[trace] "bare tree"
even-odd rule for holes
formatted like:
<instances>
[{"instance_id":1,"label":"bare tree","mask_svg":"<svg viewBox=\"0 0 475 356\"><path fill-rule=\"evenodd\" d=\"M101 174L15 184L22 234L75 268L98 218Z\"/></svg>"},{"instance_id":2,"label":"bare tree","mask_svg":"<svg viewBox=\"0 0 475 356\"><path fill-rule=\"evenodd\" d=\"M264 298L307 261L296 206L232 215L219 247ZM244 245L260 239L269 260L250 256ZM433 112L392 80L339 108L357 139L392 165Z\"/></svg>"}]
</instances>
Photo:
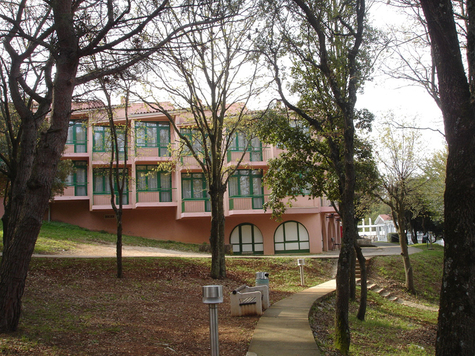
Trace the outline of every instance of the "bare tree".
<instances>
[{"instance_id":1,"label":"bare tree","mask_svg":"<svg viewBox=\"0 0 475 356\"><path fill-rule=\"evenodd\" d=\"M163 45L189 27L188 23L180 27L172 26L167 17L171 6L167 0L156 2L137 0L124 2L118 1L74 1L70 0L34 1L1 1L0 12L0 35L4 39L1 54L5 62L5 71L8 78L9 98L19 116L21 124L21 133L18 138L21 148L18 160L14 168L16 173L11 183L11 200L3 218L5 243L0 270L0 332L10 332L17 329L21 311L21 301L30 260L48 203L53 182L66 140L74 90L77 86L127 68L160 49ZM152 21L160 21L162 36L154 43L143 43ZM104 60L96 71L91 66L91 60L97 53L103 53ZM203 18L201 23L210 21Z\"/></svg>"},{"instance_id":2,"label":"bare tree","mask_svg":"<svg viewBox=\"0 0 475 356\"><path fill-rule=\"evenodd\" d=\"M166 48L166 53L151 64L150 69L158 79L154 88L166 93L174 102L175 109L181 109L187 119L180 123L175 120L175 114L154 100L148 104L166 115L185 149L184 154L192 155L206 177L207 195L210 201L211 219L210 243L212 257L211 274L212 278L224 278L226 274L224 243L224 229L225 223L223 199L230 178L239 167L247 151L251 150L254 140L249 128L257 115L248 110L247 105L250 99L258 95L264 87L259 82L261 69L256 55L251 51L253 44L251 36L258 36L252 30L256 23L251 10L245 2L235 1L230 9L233 17L216 23L211 27L183 36L178 43L170 43ZM235 157L233 164L228 164L228 152L234 144L241 152L239 157ZM196 14L188 14L191 18L176 17L177 23L195 21ZM211 13L217 10L215 3L201 8L204 13Z\"/></svg>"},{"instance_id":3,"label":"bare tree","mask_svg":"<svg viewBox=\"0 0 475 356\"><path fill-rule=\"evenodd\" d=\"M108 124L108 139L106 143L108 145L110 156L109 165L106 173L108 177L111 206L115 214L116 222L116 252L117 278L123 278L122 247L123 221L123 206L127 201L130 181L129 176L129 172L126 165L128 159L129 141L129 121L128 112L131 84L138 79L128 71L119 73L112 78L108 77L100 78L98 80L100 88L106 99L106 104L104 108L99 109L105 112ZM112 91L125 91L123 100L118 108L112 103ZM120 123L116 123L116 109L123 109L125 121Z\"/></svg>"},{"instance_id":4,"label":"bare tree","mask_svg":"<svg viewBox=\"0 0 475 356\"><path fill-rule=\"evenodd\" d=\"M388 124L381 135L381 149L379 153L381 165L381 190L376 192L377 198L390 207L393 220L398 232L399 240L404 267L406 280L406 289L411 293L415 294L413 270L408 251L406 230L409 225L406 213L417 206L418 195L421 186L425 183L419 179L421 162L418 156L418 151L420 150L419 133L417 130L402 129L397 129Z\"/></svg>"}]
</instances>

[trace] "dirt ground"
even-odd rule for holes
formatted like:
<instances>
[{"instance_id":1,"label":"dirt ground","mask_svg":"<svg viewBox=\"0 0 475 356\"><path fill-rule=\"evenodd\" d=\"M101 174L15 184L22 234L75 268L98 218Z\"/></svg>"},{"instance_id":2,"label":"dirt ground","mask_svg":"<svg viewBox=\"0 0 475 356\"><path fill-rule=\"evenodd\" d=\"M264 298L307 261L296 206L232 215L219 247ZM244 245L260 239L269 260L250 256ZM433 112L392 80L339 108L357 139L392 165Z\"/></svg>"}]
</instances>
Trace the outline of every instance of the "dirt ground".
<instances>
[{"instance_id":1,"label":"dirt ground","mask_svg":"<svg viewBox=\"0 0 475 356\"><path fill-rule=\"evenodd\" d=\"M12 335L0 338L0 354L5 355L190 355L210 355L209 329L209 307L202 303L202 285L217 284L209 275L209 268L204 261L202 265L193 264L185 259L158 259L150 260L135 258L124 259L125 279L115 278L115 259L96 259L92 262L82 258L61 259L37 258L32 261L23 302L23 312L19 331ZM237 270L228 273L228 278L218 281L223 286L224 302L218 308L220 354L228 356L245 356L259 317L231 317L229 296L233 289L245 283L250 273ZM104 256L104 248L100 246L66 253L71 257ZM271 303L286 297L291 293L276 292L271 289L270 295ZM142 255L156 256L165 252L150 248L145 248L146 255L141 247Z\"/></svg>"},{"instance_id":2,"label":"dirt ground","mask_svg":"<svg viewBox=\"0 0 475 356\"><path fill-rule=\"evenodd\" d=\"M90 244L77 244L76 248L58 253L54 255L35 255L39 257L116 257L116 249L115 245L109 244L96 245ZM153 247L123 246L122 253L124 257L207 257L211 255L204 253L185 252L181 251L170 250Z\"/></svg>"},{"instance_id":3,"label":"dirt ground","mask_svg":"<svg viewBox=\"0 0 475 356\"><path fill-rule=\"evenodd\" d=\"M251 283L249 268L240 270L246 262L229 260L228 264L238 268L228 269L228 278L217 282L209 277L209 263L205 258L201 264L193 263L189 260L172 258L160 259L128 258L124 260L125 278L116 279L115 258L86 260L87 257L115 257L115 246L100 246L84 245L73 251L65 251L58 256L72 258L36 258L32 261L23 302L23 313L18 331L11 335L0 335L0 355L96 356L135 355L191 355L202 356L210 354L209 330L209 308L202 303L201 285L223 284L224 302L218 307L220 356L245 356L259 317L231 317L229 296L232 290L241 285ZM190 257L198 254L145 247L125 247L123 256L136 257L158 256L179 257ZM333 307L324 305L319 308L319 315L312 327L319 341L329 337L328 330L333 322ZM270 299L272 303L289 296L291 292L277 292L271 277ZM271 266L282 271L286 268L272 265L271 259L261 259L259 268L255 265L256 260L248 261L250 266L266 270ZM411 338L432 340L435 336L435 329L428 329L410 336ZM334 350L326 350L327 355L338 355ZM391 285L382 285L391 290ZM331 279L330 272L325 278Z\"/></svg>"}]
</instances>

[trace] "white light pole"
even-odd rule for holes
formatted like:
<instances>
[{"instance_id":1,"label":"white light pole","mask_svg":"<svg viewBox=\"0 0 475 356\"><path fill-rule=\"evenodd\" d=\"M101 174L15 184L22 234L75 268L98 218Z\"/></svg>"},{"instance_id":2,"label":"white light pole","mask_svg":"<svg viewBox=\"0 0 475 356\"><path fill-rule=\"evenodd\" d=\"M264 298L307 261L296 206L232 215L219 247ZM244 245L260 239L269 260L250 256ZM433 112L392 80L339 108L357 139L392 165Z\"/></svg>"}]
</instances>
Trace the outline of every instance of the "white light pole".
<instances>
[{"instance_id":1,"label":"white light pole","mask_svg":"<svg viewBox=\"0 0 475 356\"><path fill-rule=\"evenodd\" d=\"M223 292L222 285L210 285L202 287L203 303L209 305L210 332L211 356L219 356L219 347L218 324L218 304L223 302Z\"/></svg>"},{"instance_id":2,"label":"white light pole","mask_svg":"<svg viewBox=\"0 0 475 356\"><path fill-rule=\"evenodd\" d=\"M303 286L305 285L304 280L304 270L303 268L305 264L305 259L298 259L297 262L298 265L300 270L301 285Z\"/></svg>"}]
</instances>

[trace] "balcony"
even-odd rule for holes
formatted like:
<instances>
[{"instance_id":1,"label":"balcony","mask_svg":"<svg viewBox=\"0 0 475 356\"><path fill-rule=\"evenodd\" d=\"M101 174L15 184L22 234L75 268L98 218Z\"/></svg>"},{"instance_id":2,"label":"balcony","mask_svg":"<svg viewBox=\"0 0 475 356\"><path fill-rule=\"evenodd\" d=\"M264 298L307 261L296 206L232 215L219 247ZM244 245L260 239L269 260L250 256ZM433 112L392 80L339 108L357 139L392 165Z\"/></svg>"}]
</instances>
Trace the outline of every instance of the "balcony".
<instances>
[{"instance_id":1,"label":"balcony","mask_svg":"<svg viewBox=\"0 0 475 356\"><path fill-rule=\"evenodd\" d=\"M268 201L268 195L260 195L258 196L236 197L231 197L229 200L229 215L252 214L260 213L258 214L266 213L263 207L264 203Z\"/></svg>"},{"instance_id":2,"label":"balcony","mask_svg":"<svg viewBox=\"0 0 475 356\"><path fill-rule=\"evenodd\" d=\"M92 208L91 210L110 210L112 209L111 202L111 196L110 194L94 193L93 197ZM129 191L128 193L124 193L123 206L123 208L127 209L131 209L132 207L129 203L131 199L131 194ZM119 201L117 195L115 195L116 199L116 203L118 206Z\"/></svg>"},{"instance_id":3,"label":"balcony","mask_svg":"<svg viewBox=\"0 0 475 356\"><path fill-rule=\"evenodd\" d=\"M264 196L254 196L252 197L234 197L229 199L229 209L232 210L246 210L263 209L263 205L265 200L267 201Z\"/></svg>"},{"instance_id":4,"label":"balcony","mask_svg":"<svg viewBox=\"0 0 475 356\"><path fill-rule=\"evenodd\" d=\"M89 200L89 197L87 195L87 186L85 185L80 185L76 186L69 186L65 188L63 193L62 195L58 195L54 197L54 200L59 201L71 200L69 201L77 200Z\"/></svg>"},{"instance_id":5,"label":"balcony","mask_svg":"<svg viewBox=\"0 0 475 356\"><path fill-rule=\"evenodd\" d=\"M201 167L198 161L192 156L183 156L181 159L182 170L193 169L201 169Z\"/></svg>"},{"instance_id":6,"label":"balcony","mask_svg":"<svg viewBox=\"0 0 475 356\"><path fill-rule=\"evenodd\" d=\"M136 208L143 207L177 206L176 197L176 189L162 189L155 191L138 191L136 194Z\"/></svg>"},{"instance_id":7,"label":"balcony","mask_svg":"<svg viewBox=\"0 0 475 356\"><path fill-rule=\"evenodd\" d=\"M211 212L211 203L209 199L191 199L189 200L182 200L182 213L202 213L207 212L205 213Z\"/></svg>"},{"instance_id":8,"label":"balcony","mask_svg":"<svg viewBox=\"0 0 475 356\"><path fill-rule=\"evenodd\" d=\"M331 205L330 201L325 198L317 198L313 199L308 196L298 196L295 200L288 198L284 199L283 202L288 207L286 212L291 214L292 213L307 213L330 212L334 212L334 209ZM287 205L290 201L290 207Z\"/></svg>"},{"instance_id":9,"label":"balcony","mask_svg":"<svg viewBox=\"0 0 475 356\"><path fill-rule=\"evenodd\" d=\"M72 142L74 143L66 143L65 148L63 155L63 157L68 158L86 158L90 156L87 152L87 144L86 142L82 142L78 143Z\"/></svg>"},{"instance_id":10,"label":"balcony","mask_svg":"<svg viewBox=\"0 0 475 356\"><path fill-rule=\"evenodd\" d=\"M273 150L269 147L263 147L261 148L257 148L249 152L245 152L241 164L247 164L251 165L266 162L273 157ZM227 158L229 163L235 163L243 156L243 151L235 151L231 150L227 152Z\"/></svg>"},{"instance_id":11,"label":"balcony","mask_svg":"<svg viewBox=\"0 0 475 356\"><path fill-rule=\"evenodd\" d=\"M105 164L110 162L112 156L111 152L93 152L92 159L93 163ZM120 152L119 155L119 162L123 162L125 156L125 152ZM128 151L128 159L127 164L130 164L130 154ZM116 160L116 158L114 158L114 163Z\"/></svg>"},{"instance_id":12,"label":"balcony","mask_svg":"<svg viewBox=\"0 0 475 356\"><path fill-rule=\"evenodd\" d=\"M167 161L171 159L170 154L167 147L135 147L135 161Z\"/></svg>"}]
</instances>

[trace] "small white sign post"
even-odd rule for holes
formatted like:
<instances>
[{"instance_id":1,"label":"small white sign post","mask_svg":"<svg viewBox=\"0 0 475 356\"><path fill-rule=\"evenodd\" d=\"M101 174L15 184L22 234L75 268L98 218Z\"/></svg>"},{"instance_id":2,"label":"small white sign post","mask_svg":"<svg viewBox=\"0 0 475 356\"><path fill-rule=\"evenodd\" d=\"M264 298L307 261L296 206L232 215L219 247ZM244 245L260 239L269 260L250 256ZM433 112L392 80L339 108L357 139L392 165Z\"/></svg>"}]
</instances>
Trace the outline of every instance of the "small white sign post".
<instances>
[{"instance_id":1,"label":"small white sign post","mask_svg":"<svg viewBox=\"0 0 475 356\"><path fill-rule=\"evenodd\" d=\"M305 259L298 259L297 261L298 267L299 265L300 272L301 286L303 286L305 285L304 280L304 271Z\"/></svg>"}]
</instances>

